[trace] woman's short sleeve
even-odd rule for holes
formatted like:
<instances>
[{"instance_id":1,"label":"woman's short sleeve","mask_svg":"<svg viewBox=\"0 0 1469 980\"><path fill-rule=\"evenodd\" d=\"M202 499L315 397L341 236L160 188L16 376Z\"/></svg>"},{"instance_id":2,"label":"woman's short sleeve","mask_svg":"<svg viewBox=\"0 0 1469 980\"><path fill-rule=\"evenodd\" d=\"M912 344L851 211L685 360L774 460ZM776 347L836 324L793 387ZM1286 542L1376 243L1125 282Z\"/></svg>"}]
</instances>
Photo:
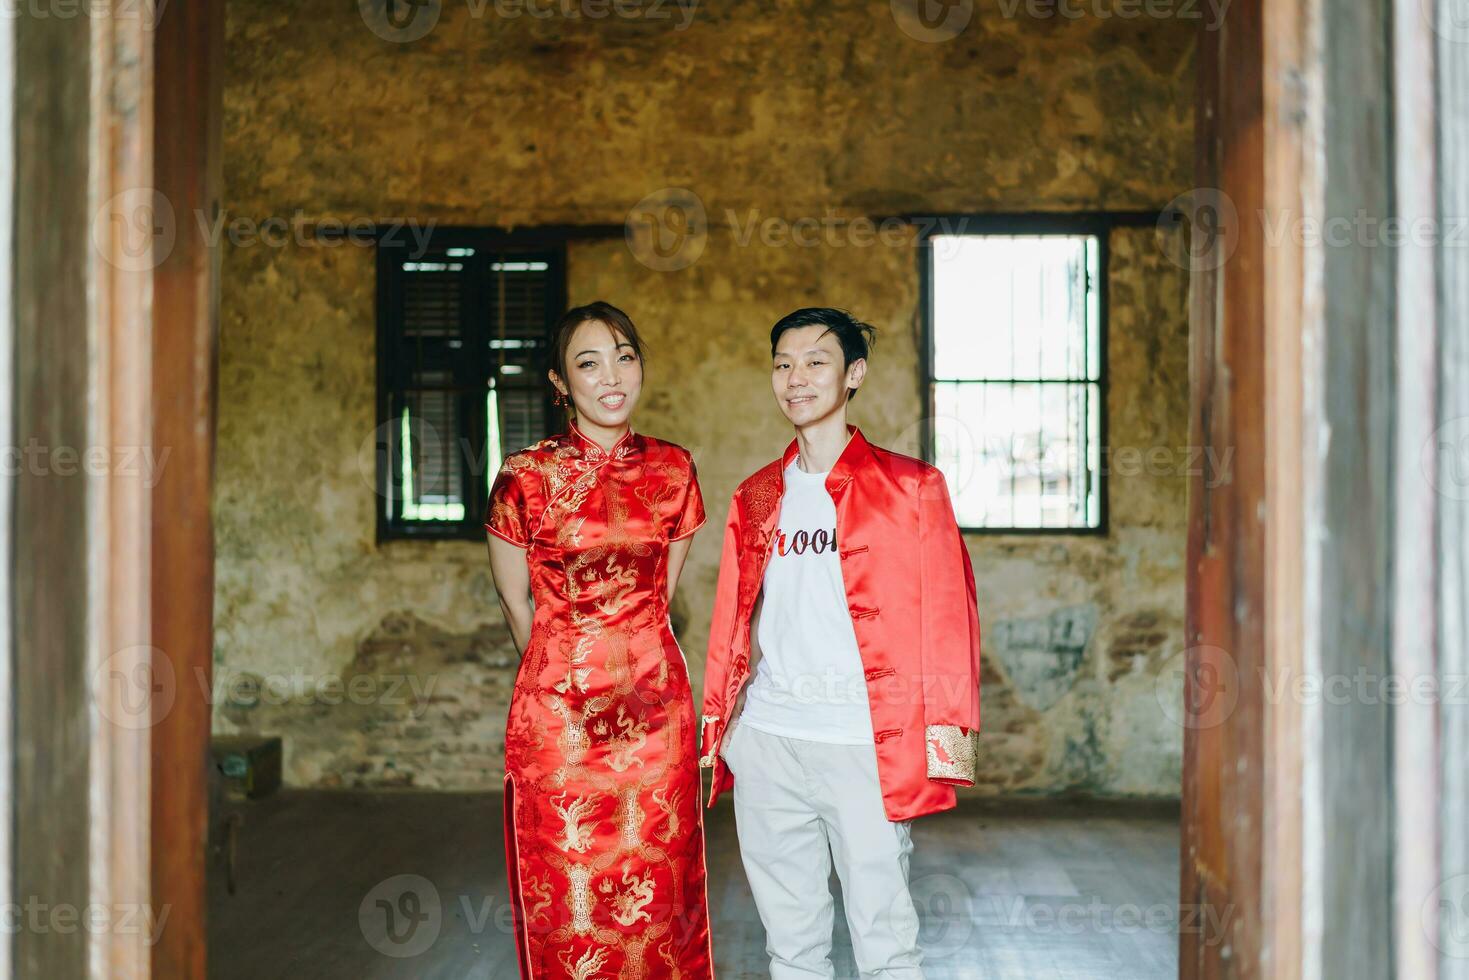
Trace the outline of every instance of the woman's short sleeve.
<instances>
[{"instance_id":1,"label":"woman's short sleeve","mask_svg":"<svg viewBox=\"0 0 1469 980\"><path fill-rule=\"evenodd\" d=\"M521 548L529 548L529 536L527 532L526 497L515 470L506 465L499 471L490 491L485 527L487 531Z\"/></svg>"},{"instance_id":2,"label":"woman's short sleeve","mask_svg":"<svg viewBox=\"0 0 1469 980\"><path fill-rule=\"evenodd\" d=\"M670 536L670 540L678 540L690 536L703 525L706 519L701 492L698 482L695 464L691 456L688 460L688 475L684 498L677 523L673 532Z\"/></svg>"}]
</instances>

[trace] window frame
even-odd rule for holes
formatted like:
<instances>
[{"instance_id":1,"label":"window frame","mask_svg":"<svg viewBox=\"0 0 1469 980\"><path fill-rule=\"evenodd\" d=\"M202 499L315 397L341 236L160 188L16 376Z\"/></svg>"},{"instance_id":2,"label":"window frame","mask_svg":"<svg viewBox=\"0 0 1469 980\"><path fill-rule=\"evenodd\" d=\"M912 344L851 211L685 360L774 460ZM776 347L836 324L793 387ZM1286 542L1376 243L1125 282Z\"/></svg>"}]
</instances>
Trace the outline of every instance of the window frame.
<instances>
[{"instance_id":1,"label":"window frame","mask_svg":"<svg viewBox=\"0 0 1469 980\"><path fill-rule=\"evenodd\" d=\"M1098 376L1099 418L1098 521L1096 527L985 527L960 524L960 532L967 535L1006 536L1107 537L1110 533L1109 425L1110 373L1109 345L1110 234L1117 227L1155 226L1159 219L1158 212L1076 212L1068 213L1013 213L947 214L940 216L904 216L917 227L920 323L919 391L923 414L920 423L921 459L934 464L935 377L934 372L935 334L933 238L944 235L1093 236L1097 239L1098 282L1094 283L1098 310Z\"/></svg>"},{"instance_id":2,"label":"window frame","mask_svg":"<svg viewBox=\"0 0 1469 980\"><path fill-rule=\"evenodd\" d=\"M404 274L395 264L412 259L413 240L398 227L399 240L390 247L383 243L388 234L378 233L375 261L376 283L376 370L375 489L374 508L377 545L390 541L484 540L483 516L488 503L487 473L467 459L463 479L467 483L463 521L412 522L390 519L384 502L397 493L398 478L394 470L396 447L389 426L394 396L402 389L395 378L391 359L400 341L403 325L398 313ZM551 261L551 288L546 302L548 339L552 325L567 308L567 244L575 238L612 236L610 228L550 226L515 229L480 226L434 226L425 241L433 249L467 247L490 253L509 249L544 252ZM463 421L465 431L455 435L468 439L470 453L484 461L488 434L481 415L471 412ZM546 416L553 430L562 411L555 407L548 385L546 393ZM478 337L466 337L468 349L481 347ZM470 330L479 331L484 325L471 322ZM614 230L619 237L624 229L618 225ZM476 378L486 372L473 368Z\"/></svg>"}]
</instances>

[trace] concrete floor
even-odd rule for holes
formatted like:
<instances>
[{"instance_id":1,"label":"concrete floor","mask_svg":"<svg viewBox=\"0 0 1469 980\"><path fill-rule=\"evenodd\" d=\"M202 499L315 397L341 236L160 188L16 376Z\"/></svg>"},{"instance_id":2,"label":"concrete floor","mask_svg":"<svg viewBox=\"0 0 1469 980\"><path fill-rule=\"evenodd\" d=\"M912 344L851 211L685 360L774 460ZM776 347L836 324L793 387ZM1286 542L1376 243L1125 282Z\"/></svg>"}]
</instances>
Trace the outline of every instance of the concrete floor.
<instances>
[{"instance_id":1,"label":"concrete floor","mask_svg":"<svg viewBox=\"0 0 1469 980\"><path fill-rule=\"evenodd\" d=\"M514 980L517 975L503 865L499 795L287 792L269 800L229 806L239 819L235 893L230 895L221 865L210 867L210 975L213 980L361 980L387 978ZM982 978L990 980L1160 980L1177 976L1177 807L1047 802L1002 803L966 798L955 811L915 821L912 889L920 908L927 980ZM720 980L767 977L764 937L738 857L731 806L723 801L705 815L716 970ZM856 978L839 907L835 962L839 978Z\"/></svg>"}]
</instances>

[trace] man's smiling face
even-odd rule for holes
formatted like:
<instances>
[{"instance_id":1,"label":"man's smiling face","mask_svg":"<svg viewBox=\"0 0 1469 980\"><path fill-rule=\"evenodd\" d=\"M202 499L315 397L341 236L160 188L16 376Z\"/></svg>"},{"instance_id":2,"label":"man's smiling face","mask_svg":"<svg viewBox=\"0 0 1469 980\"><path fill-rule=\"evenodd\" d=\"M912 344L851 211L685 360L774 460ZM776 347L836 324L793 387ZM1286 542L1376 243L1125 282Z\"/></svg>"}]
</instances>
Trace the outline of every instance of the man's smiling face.
<instances>
[{"instance_id":1,"label":"man's smiling face","mask_svg":"<svg viewBox=\"0 0 1469 980\"><path fill-rule=\"evenodd\" d=\"M772 389L782 412L791 423L798 427L810 425L828 417L841 409L848 398L848 390L859 386L865 374L866 362L862 358L843 368L843 352L835 334L822 324L788 329L780 335L772 364Z\"/></svg>"}]
</instances>

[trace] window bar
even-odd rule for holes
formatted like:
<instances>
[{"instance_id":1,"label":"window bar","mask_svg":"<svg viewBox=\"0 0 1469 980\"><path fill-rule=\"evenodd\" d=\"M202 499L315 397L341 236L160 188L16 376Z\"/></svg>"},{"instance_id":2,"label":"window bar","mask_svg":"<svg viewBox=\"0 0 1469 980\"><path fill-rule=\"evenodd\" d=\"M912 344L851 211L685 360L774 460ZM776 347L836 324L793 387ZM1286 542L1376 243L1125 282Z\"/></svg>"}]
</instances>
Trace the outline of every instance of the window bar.
<instances>
[{"instance_id":1,"label":"window bar","mask_svg":"<svg viewBox=\"0 0 1469 980\"><path fill-rule=\"evenodd\" d=\"M1016 286L1015 269L1012 263L1009 269L1008 312L1010 347L1010 366L1009 409L1009 450L1008 455L1010 524L1015 526L1016 470L1015 421L1014 417L1015 401L1015 378L1017 371L1015 332L1015 302Z\"/></svg>"},{"instance_id":2,"label":"window bar","mask_svg":"<svg viewBox=\"0 0 1469 980\"><path fill-rule=\"evenodd\" d=\"M411 424L420 418L422 413L421 392L416 399L411 393L414 389L409 387L405 392L404 420L402 428L403 476L399 516L405 520L409 519L416 506L417 482L414 478L416 469L410 429ZM423 330L416 330L413 339L413 362L415 369L409 376L409 383L413 384L423 374L425 359ZM405 317L405 329L408 324Z\"/></svg>"},{"instance_id":3,"label":"window bar","mask_svg":"<svg viewBox=\"0 0 1469 980\"><path fill-rule=\"evenodd\" d=\"M1080 306L1078 314L1083 342L1082 376L1088 383L1082 385L1081 416L1078 424L1081 435L1079 442L1078 467L1079 507L1082 526L1092 526L1092 508L1090 502L1096 475L1092 467L1092 446L1090 408L1090 349L1092 331L1096 321L1092 314L1092 291L1094 287L1092 272L1093 239L1088 238L1085 242L1082 254L1083 267L1080 278L1082 284Z\"/></svg>"},{"instance_id":4,"label":"window bar","mask_svg":"<svg viewBox=\"0 0 1469 980\"><path fill-rule=\"evenodd\" d=\"M1045 526L1045 481L1046 475L1044 430L1045 426L1044 414L1045 408L1041 394L1043 387L1038 385L1034 387L1036 395L1036 420L1037 424L1034 469L1035 473L1036 525ZM1049 256L1042 252L1043 259L1037 265L1039 273L1036 277L1039 335L1035 342L1036 376L1045 377L1044 350L1048 338L1046 331L1050 309L1048 304L1050 277ZM1041 242L1035 242L1038 249Z\"/></svg>"},{"instance_id":5,"label":"window bar","mask_svg":"<svg viewBox=\"0 0 1469 980\"><path fill-rule=\"evenodd\" d=\"M1067 397L1066 402L1066 425L1071 432L1072 452L1066 476L1066 497L1068 501L1066 524L1073 526L1086 526L1087 497L1086 480L1087 460L1086 413L1075 414L1075 398ZM1072 338L1079 330L1084 337L1087 331L1086 286L1087 271L1086 264L1087 242L1081 241L1080 256L1074 250L1066 263L1066 271L1071 279L1071 286L1065 294L1069 304L1066 313L1066 338ZM1068 373L1074 378L1076 374L1068 362Z\"/></svg>"},{"instance_id":6,"label":"window bar","mask_svg":"<svg viewBox=\"0 0 1469 980\"><path fill-rule=\"evenodd\" d=\"M1074 387L1068 389L1067 408L1067 425L1073 451L1069 456L1067 472L1068 488L1067 522L1069 526L1085 525L1085 482L1084 478L1086 442L1082 428L1083 422L1076 417ZM1080 251L1081 262L1075 250L1068 258L1067 269L1069 278L1067 324L1069 353L1071 340L1079 330L1084 333L1087 328L1084 305L1085 279L1084 258L1086 245L1083 240ZM1068 375L1075 377L1072 363L1068 356Z\"/></svg>"},{"instance_id":7,"label":"window bar","mask_svg":"<svg viewBox=\"0 0 1469 980\"><path fill-rule=\"evenodd\" d=\"M487 478L492 481L501 461L501 421L498 400L498 387L500 378L504 375L504 367L506 363L506 294L505 255L500 255L498 261L492 261L492 268L497 274L496 285L497 294L496 311L498 348L490 386L491 392L491 410L487 420L487 429L494 448L494 455L488 459Z\"/></svg>"}]
</instances>

